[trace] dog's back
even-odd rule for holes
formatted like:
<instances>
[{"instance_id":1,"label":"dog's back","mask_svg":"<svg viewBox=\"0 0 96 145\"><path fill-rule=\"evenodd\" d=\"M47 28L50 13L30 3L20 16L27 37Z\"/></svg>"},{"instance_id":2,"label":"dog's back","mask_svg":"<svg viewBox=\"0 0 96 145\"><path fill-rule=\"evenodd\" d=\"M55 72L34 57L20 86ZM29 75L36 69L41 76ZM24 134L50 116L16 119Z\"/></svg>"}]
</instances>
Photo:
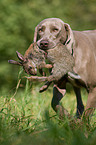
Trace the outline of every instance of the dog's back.
<instances>
[{"instance_id":1,"label":"dog's back","mask_svg":"<svg viewBox=\"0 0 96 145\"><path fill-rule=\"evenodd\" d=\"M91 86L95 86L96 84L96 30L90 30L92 31L88 30L90 31L72 31L74 32L75 44L74 49L75 69L76 71L81 77L86 84L91 87Z\"/></svg>"}]
</instances>

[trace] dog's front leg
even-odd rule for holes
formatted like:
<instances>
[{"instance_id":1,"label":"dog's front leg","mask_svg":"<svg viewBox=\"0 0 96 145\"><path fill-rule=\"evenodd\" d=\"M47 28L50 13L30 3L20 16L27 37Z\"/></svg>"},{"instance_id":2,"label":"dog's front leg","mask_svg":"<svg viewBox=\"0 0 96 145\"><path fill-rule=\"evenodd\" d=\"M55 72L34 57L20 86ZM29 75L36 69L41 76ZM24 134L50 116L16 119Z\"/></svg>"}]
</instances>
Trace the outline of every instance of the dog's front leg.
<instances>
[{"instance_id":1,"label":"dog's front leg","mask_svg":"<svg viewBox=\"0 0 96 145\"><path fill-rule=\"evenodd\" d=\"M66 89L61 89L58 87L56 86L58 85L54 85L53 92L53 96L52 100L51 105L54 111L59 113L59 117L62 119L64 116L68 116L69 117L70 116L66 109L62 106L60 104L61 99L62 99L66 92Z\"/></svg>"},{"instance_id":2,"label":"dog's front leg","mask_svg":"<svg viewBox=\"0 0 96 145\"><path fill-rule=\"evenodd\" d=\"M74 91L76 95L77 102L77 106L76 117L79 118L80 118L84 110L84 106L82 100L80 88L74 87L73 86L74 90Z\"/></svg>"}]
</instances>

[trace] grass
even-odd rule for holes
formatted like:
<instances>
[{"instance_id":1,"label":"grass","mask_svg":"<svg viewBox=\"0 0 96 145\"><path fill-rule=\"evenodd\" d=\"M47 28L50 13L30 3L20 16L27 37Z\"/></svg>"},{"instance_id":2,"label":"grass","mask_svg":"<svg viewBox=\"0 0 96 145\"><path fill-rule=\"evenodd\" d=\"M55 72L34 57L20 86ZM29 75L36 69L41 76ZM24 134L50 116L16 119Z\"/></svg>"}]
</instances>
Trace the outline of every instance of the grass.
<instances>
[{"instance_id":1,"label":"grass","mask_svg":"<svg viewBox=\"0 0 96 145\"><path fill-rule=\"evenodd\" d=\"M90 124L86 126L87 125L83 122L82 124L78 122L74 122L72 119L70 120L66 117L62 120L59 119L59 118L52 109L50 103L51 105L52 93L52 87L50 87L46 92L39 94L39 89L42 84L36 85L32 85L32 90L27 80L25 90L21 91L19 87L20 85L20 77L18 77L18 83L14 94L8 95L2 95L0 98L0 145L37 145L35 144L42 145L54 145L52 144L59 145L90 145L95 145L96 143L96 112L93 117ZM62 103L64 106L71 113L69 114L75 115L76 107L76 102L75 95L71 89L69 89L67 95L62 99ZM85 90L83 90L82 93L84 104L86 104L86 99L85 94L87 97L87 94Z\"/></svg>"}]
</instances>

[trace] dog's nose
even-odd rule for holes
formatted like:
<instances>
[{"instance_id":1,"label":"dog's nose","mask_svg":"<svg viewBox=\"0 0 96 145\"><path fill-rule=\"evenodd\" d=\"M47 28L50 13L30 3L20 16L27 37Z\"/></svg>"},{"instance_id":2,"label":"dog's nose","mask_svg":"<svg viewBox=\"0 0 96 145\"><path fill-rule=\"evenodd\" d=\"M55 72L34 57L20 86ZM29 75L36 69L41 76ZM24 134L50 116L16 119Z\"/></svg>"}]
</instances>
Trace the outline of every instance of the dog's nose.
<instances>
[{"instance_id":1,"label":"dog's nose","mask_svg":"<svg viewBox=\"0 0 96 145\"><path fill-rule=\"evenodd\" d=\"M44 50L48 49L48 41L44 40L43 39L40 43L40 48Z\"/></svg>"}]
</instances>

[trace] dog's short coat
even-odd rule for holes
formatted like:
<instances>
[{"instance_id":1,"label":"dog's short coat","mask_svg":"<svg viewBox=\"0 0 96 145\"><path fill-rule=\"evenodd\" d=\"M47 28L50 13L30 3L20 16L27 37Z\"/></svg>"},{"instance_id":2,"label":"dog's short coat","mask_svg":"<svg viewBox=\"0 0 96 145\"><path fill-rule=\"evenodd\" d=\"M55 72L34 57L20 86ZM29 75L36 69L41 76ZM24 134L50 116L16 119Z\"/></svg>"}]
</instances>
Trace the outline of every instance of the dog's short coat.
<instances>
[{"instance_id":1,"label":"dog's short coat","mask_svg":"<svg viewBox=\"0 0 96 145\"><path fill-rule=\"evenodd\" d=\"M61 117L63 115L65 110L59 103L61 99L62 99L66 91L66 86L67 82L71 83L74 89L76 95L77 101L77 114L78 118L83 112L84 108L81 97L80 87L82 86L87 88L88 93L88 97L87 104L85 110L85 114L87 118L93 111L95 107L96 109L96 30L84 31L72 31L69 25L70 24L65 23L61 20L57 18L49 18L40 22L35 29L34 38L34 40L40 49L44 50L47 52L51 49L55 49L55 48L59 42L60 43L64 45L70 51L71 55L73 55L75 62L75 64L73 70L75 72L79 75L81 79L76 81L74 77L72 78L64 76L54 85L53 92L52 105L53 109L57 112L59 108L60 113ZM18 52L19 59L23 60L23 63L21 63L11 60L8 62L15 64L23 65L24 68L25 66L25 71L30 74L30 71L29 66L31 62L29 61L28 60L26 65L26 59L22 57ZM25 57L29 57L30 51L33 47L33 45L32 45L25 54ZM46 68L46 64L44 64L45 66Z\"/></svg>"},{"instance_id":2,"label":"dog's short coat","mask_svg":"<svg viewBox=\"0 0 96 145\"><path fill-rule=\"evenodd\" d=\"M87 116L94 111L93 110L92 108L96 108L96 30L82 31L72 31L69 25L69 24L63 22L61 19L57 18L49 18L40 22L35 29L34 40L35 43L36 41L38 45L41 49L46 50L53 47L59 42L65 45L69 50L71 54L73 54L75 61L74 71L79 75L80 75L82 79L85 83L88 89L88 97L87 104L85 110L87 110L85 113L86 117ZM64 84L64 89L60 90L61 86L59 85L59 81L57 87L56 84L53 89L53 93L52 106L55 111L57 111L59 107L61 115L63 111L63 110L61 106L59 105L59 101L61 100L63 96L66 91L66 87L65 87L67 82L66 81L62 79L61 81L63 85L62 84L62 88ZM74 80L69 80L71 84L72 84L76 94L77 100L77 115L80 114L82 114L84 107L82 103L80 89L81 84L78 81L78 85L74 84Z\"/></svg>"}]
</instances>

